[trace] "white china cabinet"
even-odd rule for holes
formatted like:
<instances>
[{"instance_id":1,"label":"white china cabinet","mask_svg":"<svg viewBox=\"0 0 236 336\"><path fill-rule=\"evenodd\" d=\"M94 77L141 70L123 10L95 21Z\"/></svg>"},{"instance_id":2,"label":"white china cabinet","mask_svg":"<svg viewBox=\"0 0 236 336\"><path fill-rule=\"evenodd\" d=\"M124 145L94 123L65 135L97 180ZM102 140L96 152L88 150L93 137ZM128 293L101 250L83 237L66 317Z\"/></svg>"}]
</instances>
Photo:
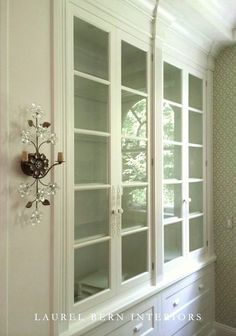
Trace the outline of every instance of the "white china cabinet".
<instances>
[{"instance_id":1,"label":"white china cabinet","mask_svg":"<svg viewBox=\"0 0 236 336\"><path fill-rule=\"evenodd\" d=\"M183 310L187 313L195 312L213 310L213 267L204 268L215 260L209 233L210 218L206 198L212 194L207 182L211 173L206 165L207 155L206 122L207 118L206 79L206 68L205 56L199 61L196 56L193 61L174 53L177 47L169 47L168 43L174 43L172 39L165 44L166 35L154 37L151 27L152 17L147 15L131 1L103 0L93 1L65 0L65 10L64 61L65 123L68 167L65 180L66 200L64 231L65 237L61 259L61 309L69 313L81 314L81 320L60 323L61 336L98 335L154 335L162 334L167 336L187 334L192 327L196 332L202 328L195 323L189 324L184 322L170 328L170 324L153 319L142 323L136 319L130 319L132 311L142 315L149 311L152 316L166 310L174 315ZM105 315L112 313L124 313L126 320L118 324L90 319L93 313ZM213 312L207 318L203 327L210 331L212 327ZM169 290L176 298L169 300ZM130 20L124 17L130 12ZM207 244L210 238L211 251ZM180 304L175 305L176 299Z\"/></svg>"}]
</instances>

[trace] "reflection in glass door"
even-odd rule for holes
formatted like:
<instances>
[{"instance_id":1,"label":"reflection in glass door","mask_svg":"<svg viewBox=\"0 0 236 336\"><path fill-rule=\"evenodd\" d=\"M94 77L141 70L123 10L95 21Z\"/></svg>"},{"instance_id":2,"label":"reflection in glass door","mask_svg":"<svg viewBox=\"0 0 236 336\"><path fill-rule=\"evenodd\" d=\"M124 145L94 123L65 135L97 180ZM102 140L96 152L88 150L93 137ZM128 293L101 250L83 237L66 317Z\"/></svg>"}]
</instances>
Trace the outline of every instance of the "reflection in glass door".
<instances>
[{"instance_id":1,"label":"reflection in glass door","mask_svg":"<svg viewBox=\"0 0 236 336\"><path fill-rule=\"evenodd\" d=\"M128 280L143 273L148 271L148 210L149 206L148 193L149 186L148 169L148 129L147 124L148 120L147 105L148 98L147 81L147 52L123 41L122 42L122 71L121 75L122 83L122 95L121 99L122 105L121 132L122 166L122 206L123 212L121 221L122 257L122 281ZM138 259L138 263L133 261Z\"/></svg>"}]
</instances>

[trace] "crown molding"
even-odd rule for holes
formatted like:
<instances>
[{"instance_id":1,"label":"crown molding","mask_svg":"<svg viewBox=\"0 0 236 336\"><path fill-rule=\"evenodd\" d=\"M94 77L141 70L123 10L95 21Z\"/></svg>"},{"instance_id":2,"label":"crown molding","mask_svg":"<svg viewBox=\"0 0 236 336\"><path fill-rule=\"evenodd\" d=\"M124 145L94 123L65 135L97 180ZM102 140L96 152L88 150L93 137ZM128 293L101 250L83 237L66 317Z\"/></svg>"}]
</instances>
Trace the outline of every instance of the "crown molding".
<instances>
[{"instance_id":1,"label":"crown molding","mask_svg":"<svg viewBox=\"0 0 236 336\"><path fill-rule=\"evenodd\" d=\"M219 13L219 3L215 2L215 0L209 0L209 2L204 0L191 1L183 0L161 0L158 9L158 14L159 24L161 23L167 31L171 32L180 37L185 39L189 45L200 50L207 55L217 56L224 47L232 45L236 42L236 28L231 27L226 18L224 19ZM159 31L163 31L163 27L159 27Z\"/></svg>"},{"instance_id":2,"label":"crown molding","mask_svg":"<svg viewBox=\"0 0 236 336\"><path fill-rule=\"evenodd\" d=\"M153 13L155 6L157 2L156 0L121 0L124 2L128 3L132 6L137 10L142 13L148 17L152 19L153 15Z\"/></svg>"}]
</instances>

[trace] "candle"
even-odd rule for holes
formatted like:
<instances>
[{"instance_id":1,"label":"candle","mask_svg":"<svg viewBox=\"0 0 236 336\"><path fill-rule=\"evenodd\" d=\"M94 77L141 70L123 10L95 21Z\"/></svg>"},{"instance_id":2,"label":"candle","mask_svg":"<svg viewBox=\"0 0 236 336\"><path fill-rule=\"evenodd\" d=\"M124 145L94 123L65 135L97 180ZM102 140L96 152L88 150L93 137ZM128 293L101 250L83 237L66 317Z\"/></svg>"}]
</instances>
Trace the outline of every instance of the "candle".
<instances>
[{"instance_id":1,"label":"candle","mask_svg":"<svg viewBox=\"0 0 236 336\"><path fill-rule=\"evenodd\" d=\"M64 161L64 157L63 152L58 152L58 156L57 161L59 162L63 162Z\"/></svg>"},{"instance_id":2,"label":"candle","mask_svg":"<svg viewBox=\"0 0 236 336\"><path fill-rule=\"evenodd\" d=\"M21 160L23 162L27 162L28 160L28 152L26 151L22 151Z\"/></svg>"}]
</instances>

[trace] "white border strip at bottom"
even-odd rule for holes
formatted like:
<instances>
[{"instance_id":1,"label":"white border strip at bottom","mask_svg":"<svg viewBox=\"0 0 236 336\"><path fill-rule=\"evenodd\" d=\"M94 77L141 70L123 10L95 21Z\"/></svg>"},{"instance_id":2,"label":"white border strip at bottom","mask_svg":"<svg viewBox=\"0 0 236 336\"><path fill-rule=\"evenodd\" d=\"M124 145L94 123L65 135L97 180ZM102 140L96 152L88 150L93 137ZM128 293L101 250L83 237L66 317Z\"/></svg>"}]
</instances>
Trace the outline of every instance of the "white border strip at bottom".
<instances>
[{"instance_id":1,"label":"white border strip at bottom","mask_svg":"<svg viewBox=\"0 0 236 336\"><path fill-rule=\"evenodd\" d=\"M223 324L216 322L214 324L216 332L216 336L231 336L236 335L236 328L233 328Z\"/></svg>"}]
</instances>

